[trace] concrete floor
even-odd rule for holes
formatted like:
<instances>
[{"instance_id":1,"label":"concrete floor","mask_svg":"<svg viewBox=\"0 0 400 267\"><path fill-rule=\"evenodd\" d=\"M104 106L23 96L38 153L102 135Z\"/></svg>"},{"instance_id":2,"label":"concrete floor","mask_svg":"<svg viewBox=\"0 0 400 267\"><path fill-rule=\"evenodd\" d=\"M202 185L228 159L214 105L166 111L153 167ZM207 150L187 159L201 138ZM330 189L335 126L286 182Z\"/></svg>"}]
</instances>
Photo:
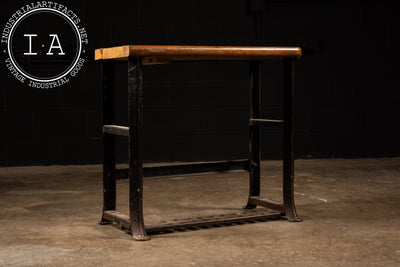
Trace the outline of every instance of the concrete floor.
<instances>
[{"instance_id":1,"label":"concrete floor","mask_svg":"<svg viewBox=\"0 0 400 267\"><path fill-rule=\"evenodd\" d=\"M342 159L296 160L296 199L298 212L304 221L300 223L290 223L284 220L278 220L196 230L180 231L159 235L152 235L152 241L135 243L127 233L109 225L105 226L98 225L102 207L101 165L83 166L15 167L0 169L0 266L285 266L400 266L400 158L385 159ZM164 219L228 213L239 210L246 203L247 189L247 172L146 179L144 183L145 223L153 223ZM262 195L279 201L281 193L281 161L265 161L262 165ZM118 210L127 211L127 181L119 181L118 186Z\"/></svg>"}]
</instances>

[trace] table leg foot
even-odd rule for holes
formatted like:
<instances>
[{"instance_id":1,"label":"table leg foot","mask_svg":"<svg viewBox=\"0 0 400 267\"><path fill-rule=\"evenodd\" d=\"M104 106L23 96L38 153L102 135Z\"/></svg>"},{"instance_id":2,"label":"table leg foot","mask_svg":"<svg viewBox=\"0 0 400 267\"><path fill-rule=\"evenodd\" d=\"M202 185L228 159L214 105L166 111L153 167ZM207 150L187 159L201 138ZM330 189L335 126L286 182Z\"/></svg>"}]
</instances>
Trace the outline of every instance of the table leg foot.
<instances>
[{"instance_id":1,"label":"table leg foot","mask_svg":"<svg viewBox=\"0 0 400 267\"><path fill-rule=\"evenodd\" d=\"M99 225L107 225L112 224L112 222L105 220L101 220L99 223Z\"/></svg>"},{"instance_id":2,"label":"table leg foot","mask_svg":"<svg viewBox=\"0 0 400 267\"><path fill-rule=\"evenodd\" d=\"M133 239L136 241L147 241L151 239L147 234L132 234Z\"/></svg>"},{"instance_id":3,"label":"table leg foot","mask_svg":"<svg viewBox=\"0 0 400 267\"><path fill-rule=\"evenodd\" d=\"M99 225L108 225L113 223L113 222L104 218L104 215L103 215L99 223Z\"/></svg>"},{"instance_id":4,"label":"table leg foot","mask_svg":"<svg viewBox=\"0 0 400 267\"><path fill-rule=\"evenodd\" d=\"M285 215L288 221L291 222L302 222L302 219L298 217L297 213L294 207L285 207Z\"/></svg>"},{"instance_id":5,"label":"table leg foot","mask_svg":"<svg viewBox=\"0 0 400 267\"><path fill-rule=\"evenodd\" d=\"M247 205L242 208L247 209L254 209L258 206L257 205L251 204L248 203Z\"/></svg>"}]
</instances>

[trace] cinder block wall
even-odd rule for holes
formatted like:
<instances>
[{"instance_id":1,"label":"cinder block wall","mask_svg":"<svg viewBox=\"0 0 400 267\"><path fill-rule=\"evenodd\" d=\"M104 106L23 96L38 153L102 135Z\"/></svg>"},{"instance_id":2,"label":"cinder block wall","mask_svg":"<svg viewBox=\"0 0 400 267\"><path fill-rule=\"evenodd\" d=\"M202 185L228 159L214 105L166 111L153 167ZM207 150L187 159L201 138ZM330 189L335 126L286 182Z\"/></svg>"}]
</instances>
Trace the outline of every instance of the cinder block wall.
<instances>
[{"instance_id":1,"label":"cinder block wall","mask_svg":"<svg viewBox=\"0 0 400 267\"><path fill-rule=\"evenodd\" d=\"M400 98L395 72L395 48L399 47L396 36L399 31L392 4L379 1L265 1L264 10L260 12L260 35L256 38L255 16L249 8L249 1L207 0L164 1L146 0L114 1L83 1L61 1L77 13L83 21L89 36L89 43L84 70L66 85L55 89L41 90L21 86L8 72L4 64L0 64L0 165L65 164L101 163L102 159L101 136L101 123L102 105L100 65L92 61L94 48L128 44L254 45L301 45L305 55L296 63L296 157L388 157L400 155L400 127L398 121ZM247 157L248 141L248 64L244 62L212 63L182 63L144 67L145 111L145 157L147 161L163 161L235 159ZM263 63L262 109L265 117L280 118L282 101L281 92L282 64L278 61ZM273 129L264 129L262 139L262 158L281 158L281 131ZM121 63L118 67L117 117L122 125L126 120L126 66ZM0 10L1 28L12 13L27 1L5 1ZM118 142L118 158L121 163L127 159L126 142L122 137Z\"/></svg>"}]
</instances>

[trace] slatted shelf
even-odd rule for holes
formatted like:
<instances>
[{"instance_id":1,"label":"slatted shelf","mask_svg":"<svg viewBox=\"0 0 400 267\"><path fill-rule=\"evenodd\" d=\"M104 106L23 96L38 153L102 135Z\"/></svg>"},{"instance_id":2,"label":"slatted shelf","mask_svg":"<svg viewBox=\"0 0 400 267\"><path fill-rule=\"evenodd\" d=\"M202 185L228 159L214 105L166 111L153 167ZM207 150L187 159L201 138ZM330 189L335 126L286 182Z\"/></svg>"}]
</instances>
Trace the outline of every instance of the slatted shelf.
<instances>
[{"instance_id":1,"label":"slatted shelf","mask_svg":"<svg viewBox=\"0 0 400 267\"><path fill-rule=\"evenodd\" d=\"M160 222L159 224L152 224L146 225L146 229L147 233L156 233L166 231L181 229L187 229L199 227L219 226L257 221L263 221L277 219L283 215L281 212L264 209L258 209L256 210L243 210L243 211L231 214L214 215L208 216L196 217L188 219L174 219ZM128 215L115 211L105 211L103 217L111 222L118 224L120 228L130 230L130 220Z\"/></svg>"}]
</instances>

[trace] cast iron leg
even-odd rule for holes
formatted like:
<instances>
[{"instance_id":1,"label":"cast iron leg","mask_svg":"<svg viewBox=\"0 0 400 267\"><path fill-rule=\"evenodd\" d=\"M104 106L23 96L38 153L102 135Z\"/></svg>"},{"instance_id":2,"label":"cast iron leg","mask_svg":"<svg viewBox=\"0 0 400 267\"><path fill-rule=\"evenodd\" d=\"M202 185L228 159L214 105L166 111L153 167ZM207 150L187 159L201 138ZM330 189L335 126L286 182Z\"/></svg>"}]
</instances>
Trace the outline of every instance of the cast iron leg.
<instances>
[{"instance_id":1,"label":"cast iron leg","mask_svg":"<svg viewBox=\"0 0 400 267\"><path fill-rule=\"evenodd\" d=\"M142 241L151 239L147 235L144 224L143 215L143 149L143 92L142 69L142 64L141 59L129 58L128 61L128 114L129 136L129 198L130 220L131 232L134 240Z\"/></svg>"},{"instance_id":2,"label":"cast iron leg","mask_svg":"<svg viewBox=\"0 0 400 267\"><path fill-rule=\"evenodd\" d=\"M260 160L261 156L260 143L260 127L250 126L249 129L250 133L249 140L249 180L250 184L249 191L249 196L260 196ZM261 75L260 61L250 61L250 80L249 93L250 119L256 118L260 118L261 102ZM258 205L250 204L249 202L245 208L252 209Z\"/></svg>"},{"instance_id":3,"label":"cast iron leg","mask_svg":"<svg viewBox=\"0 0 400 267\"><path fill-rule=\"evenodd\" d=\"M115 169L115 135L106 133L103 133L103 200L103 212L107 210L116 210L116 192ZM102 65L103 79L103 125L112 124L114 123L114 87L115 63L111 61L104 61ZM106 220L102 217L100 224L108 224L113 222Z\"/></svg>"},{"instance_id":4,"label":"cast iron leg","mask_svg":"<svg viewBox=\"0 0 400 267\"><path fill-rule=\"evenodd\" d=\"M285 214L288 220L292 222L297 222L302 221L297 215L294 200L294 157L293 140L294 130L293 119L294 115L293 108L294 80L294 63L292 59L285 59L283 72L284 78L284 119L283 142L283 194Z\"/></svg>"}]
</instances>

